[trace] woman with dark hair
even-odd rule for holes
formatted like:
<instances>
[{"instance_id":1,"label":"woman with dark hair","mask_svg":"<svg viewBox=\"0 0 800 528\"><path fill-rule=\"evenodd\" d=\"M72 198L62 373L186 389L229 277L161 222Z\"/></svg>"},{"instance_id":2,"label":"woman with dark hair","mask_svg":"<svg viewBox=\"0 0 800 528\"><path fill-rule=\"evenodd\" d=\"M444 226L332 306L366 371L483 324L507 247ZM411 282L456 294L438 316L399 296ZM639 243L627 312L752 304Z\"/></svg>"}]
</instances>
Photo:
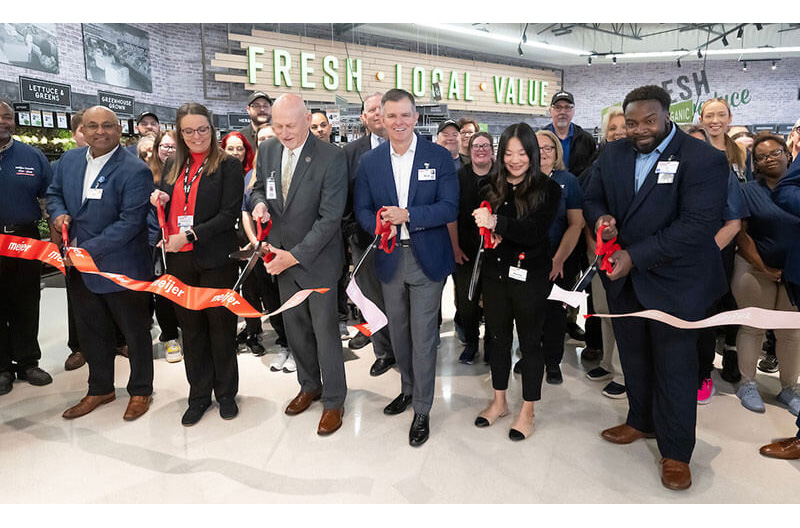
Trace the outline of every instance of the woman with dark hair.
<instances>
[{"instance_id":1,"label":"woman with dark hair","mask_svg":"<svg viewBox=\"0 0 800 528\"><path fill-rule=\"evenodd\" d=\"M166 163L160 189L153 192L151 199L153 205L161 204L166 210L168 238L165 242L169 272L188 285L215 288L232 288L237 278L237 264L227 256L237 249L236 222L240 215L244 184L241 162L223 152L216 139L216 133L208 109L197 103L186 103L177 110L176 123L179 133L175 157ZM239 413L235 399L238 389L238 372L235 342L237 316L223 307L195 311L176 306L178 321L183 333L185 366L190 388L188 410L183 414L182 425L189 426L198 422L210 405L212 390L219 404L221 418L232 419Z\"/></svg>"},{"instance_id":2,"label":"woman with dark hair","mask_svg":"<svg viewBox=\"0 0 800 528\"><path fill-rule=\"evenodd\" d=\"M240 132L236 131L232 131L222 138L221 143L222 149L229 155L239 160L243 167L243 174L249 173L253 166L255 153L250 144Z\"/></svg>"},{"instance_id":3,"label":"woman with dark hair","mask_svg":"<svg viewBox=\"0 0 800 528\"><path fill-rule=\"evenodd\" d=\"M456 313L453 322L463 330L465 346L459 358L460 363L473 364L479 348L480 302L479 288L471 301L469 297L469 286L473 267L471 259L476 256L481 241L471 213L478 205L478 191L495 166L493 158L493 137L486 132L477 132L471 136L468 143L469 163L463 164L459 172L460 191L459 196L459 215L457 221L448 225L456 262L456 269L453 274Z\"/></svg>"},{"instance_id":4,"label":"woman with dark hair","mask_svg":"<svg viewBox=\"0 0 800 528\"><path fill-rule=\"evenodd\" d=\"M486 328L486 346L489 351L494 397L489 406L476 418L475 425L482 428L491 425L499 418L509 414L506 393L511 367L511 352L514 323L516 323L522 357L521 368L523 403L520 413L509 432L511 440L522 440L532 435L534 419L534 402L540 399L544 364L541 342L546 300L551 288L548 276L552 267L548 233L560 202L561 190L558 184L540 171L540 152L536 135L527 123L510 125L501 136L498 149L498 170L490 175L480 193L480 198L488 201L492 209L478 208L473 213L477 227L490 230L495 247L486 251L482 271L482 287Z\"/></svg>"},{"instance_id":5,"label":"woman with dark hair","mask_svg":"<svg viewBox=\"0 0 800 528\"><path fill-rule=\"evenodd\" d=\"M789 163L788 148L782 137L764 132L756 137L753 144L753 156L756 180L741 186L746 204L742 229L737 236L738 251L735 259L731 287L739 308L752 307L788 311L794 311L783 279L783 269L790 249L797 244L797 235L800 230L800 219L777 206L771 198L771 192L786 173ZM800 329L774 330L781 388L777 398L796 416L800 410L800 394L795 390L800 370ZM742 325L737 336L737 344L742 381L736 393L746 409L761 413L766 411L755 380L756 366L764 336L763 330Z\"/></svg>"},{"instance_id":6,"label":"woman with dark hair","mask_svg":"<svg viewBox=\"0 0 800 528\"><path fill-rule=\"evenodd\" d=\"M166 161L174 156L176 149L177 140L175 130L165 130L160 132L156 135L153 147L153 151L154 155L150 158L148 164L153 175L155 185L159 186L161 182L164 165Z\"/></svg>"}]
</instances>

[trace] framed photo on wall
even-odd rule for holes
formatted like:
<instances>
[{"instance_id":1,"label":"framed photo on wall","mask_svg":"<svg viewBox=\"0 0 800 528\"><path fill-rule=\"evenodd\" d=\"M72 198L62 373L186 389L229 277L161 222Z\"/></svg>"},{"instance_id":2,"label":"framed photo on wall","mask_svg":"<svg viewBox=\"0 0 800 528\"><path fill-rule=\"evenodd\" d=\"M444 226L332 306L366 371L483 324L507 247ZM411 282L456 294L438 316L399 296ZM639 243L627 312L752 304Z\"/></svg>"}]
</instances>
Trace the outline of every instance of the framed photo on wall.
<instances>
[{"instance_id":1,"label":"framed photo on wall","mask_svg":"<svg viewBox=\"0 0 800 528\"><path fill-rule=\"evenodd\" d=\"M96 82L146 92L152 92L152 76L149 52L149 34L128 24L82 23L84 52L87 79Z\"/></svg>"}]
</instances>

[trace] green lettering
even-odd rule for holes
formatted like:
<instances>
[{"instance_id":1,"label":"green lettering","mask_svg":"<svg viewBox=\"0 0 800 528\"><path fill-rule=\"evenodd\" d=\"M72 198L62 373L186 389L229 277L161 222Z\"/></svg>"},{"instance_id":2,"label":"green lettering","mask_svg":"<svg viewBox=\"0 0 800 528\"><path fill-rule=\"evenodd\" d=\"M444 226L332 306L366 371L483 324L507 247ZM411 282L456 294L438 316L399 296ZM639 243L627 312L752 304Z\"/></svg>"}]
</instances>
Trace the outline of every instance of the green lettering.
<instances>
[{"instance_id":1,"label":"green lettering","mask_svg":"<svg viewBox=\"0 0 800 528\"><path fill-rule=\"evenodd\" d=\"M265 50L261 47L249 46L247 50L248 66L248 82L251 84L256 84L257 80L256 70L263 69L263 63L256 61L256 54L263 54Z\"/></svg>"},{"instance_id":2,"label":"green lettering","mask_svg":"<svg viewBox=\"0 0 800 528\"><path fill-rule=\"evenodd\" d=\"M443 73L441 69L437 68L436 68L432 70L431 77L431 85L438 83L441 83L441 80L443 76Z\"/></svg>"},{"instance_id":3,"label":"green lettering","mask_svg":"<svg viewBox=\"0 0 800 528\"><path fill-rule=\"evenodd\" d=\"M425 92L424 80L425 70L421 67L414 67L412 71L412 92L415 97L420 97L424 96Z\"/></svg>"},{"instance_id":4,"label":"green lettering","mask_svg":"<svg viewBox=\"0 0 800 528\"><path fill-rule=\"evenodd\" d=\"M465 72L464 77L464 85L465 89L464 92L464 100L467 101L471 101L475 99L471 96L470 89L470 76L469 72Z\"/></svg>"},{"instance_id":5,"label":"green lettering","mask_svg":"<svg viewBox=\"0 0 800 528\"><path fill-rule=\"evenodd\" d=\"M739 102L739 93L735 92L731 94L731 102L730 100L731 107L738 107L740 103Z\"/></svg>"},{"instance_id":6,"label":"green lettering","mask_svg":"<svg viewBox=\"0 0 800 528\"><path fill-rule=\"evenodd\" d=\"M398 63L397 63L395 67L396 71L396 86L394 86L398 89L402 89L402 65Z\"/></svg>"},{"instance_id":7,"label":"green lettering","mask_svg":"<svg viewBox=\"0 0 800 528\"><path fill-rule=\"evenodd\" d=\"M496 103L501 103L502 101L501 99L503 90L503 86L505 81L505 77L493 76L493 82L495 95Z\"/></svg>"},{"instance_id":8,"label":"green lettering","mask_svg":"<svg viewBox=\"0 0 800 528\"><path fill-rule=\"evenodd\" d=\"M311 89L316 88L316 83L309 80L309 75L313 74L314 68L309 65L309 61L312 61L316 58L314 53L300 52L301 72L301 88L307 88Z\"/></svg>"},{"instance_id":9,"label":"green lettering","mask_svg":"<svg viewBox=\"0 0 800 528\"><path fill-rule=\"evenodd\" d=\"M460 99L460 91L458 85L458 77L456 71L451 71L449 84L448 95L448 99L456 99L456 100Z\"/></svg>"},{"instance_id":10,"label":"green lettering","mask_svg":"<svg viewBox=\"0 0 800 528\"><path fill-rule=\"evenodd\" d=\"M348 92L354 90L354 85L353 81L355 80L355 90L359 92L361 91L362 83L362 70L361 66L362 62L361 59L356 59L346 58L346 89Z\"/></svg>"},{"instance_id":11,"label":"green lettering","mask_svg":"<svg viewBox=\"0 0 800 528\"><path fill-rule=\"evenodd\" d=\"M337 71L338 69L338 60L334 55L329 55L323 58L323 70L324 74L323 81L323 85L326 90L333 91L337 90L339 86L339 79Z\"/></svg>"},{"instance_id":12,"label":"green lettering","mask_svg":"<svg viewBox=\"0 0 800 528\"><path fill-rule=\"evenodd\" d=\"M741 103L742 105L749 104L750 100L750 94L749 89L743 89L741 93Z\"/></svg>"},{"instance_id":13,"label":"green lettering","mask_svg":"<svg viewBox=\"0 0 800 528\"><path fill-rule=\"evenodd\" d=\"M531 80L528 81L528 94L527 101L528 105L533 106L537 106L538 102L539 81Z\"/></svg>"},{"instance_id":14,"label":"green lettering","mask_svg":"<svg viewBox=\"0 0 800 528\"><path fill-rule=\"evenodd\" d=\"M546 107L549 106L549 102L547 100L548 93L547 93L546 89L549 83L545 81L542 81L540 87L540 106Z\"/></svg>"},{"instance_id":15,"label":"green lettering","mask_svg":"<svg viewBox=\"0 0 800 528\"><path fill-rule=\"evenodd\" d=\"M281 77L283 77L283 85L289 87L293 86L290 76L291 62L291 57L288 51L277 49L273 49L273 84L276 86L281 86Z\"/></svg>"},{"instance_id":16,"label":"green lettering","mask_svg":"<svg viewBox=\"0 0 800 528\"><path fill-rule=\"evenodd\" d=\"M525 99L523 96L523 82L522 78L518 78L517 81L518 103L520 105L525 105L526 103Z\"/></svg>"},{"instance_id":17,"label":"green lettering","mask_svg":"<svg viewBox=\"0 0 800 528\"><path fill-rule=\"evenodd\" d=\"M517 100L516 89L515 91L516 85L510 77L507 82L505 98L504 104L516 104Z\"/></svg>"}]
</instances>

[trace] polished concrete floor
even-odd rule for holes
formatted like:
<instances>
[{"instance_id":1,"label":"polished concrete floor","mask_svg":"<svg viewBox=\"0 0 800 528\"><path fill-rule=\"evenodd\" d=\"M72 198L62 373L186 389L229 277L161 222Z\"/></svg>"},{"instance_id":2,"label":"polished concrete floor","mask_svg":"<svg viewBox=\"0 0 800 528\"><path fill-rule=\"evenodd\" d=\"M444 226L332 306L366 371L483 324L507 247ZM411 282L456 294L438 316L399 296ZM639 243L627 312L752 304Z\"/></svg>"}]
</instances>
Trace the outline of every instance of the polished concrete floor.
<instances>
[{"instance_id":1,"label":"polished concrete floor","mask_svg":"<svg viewBox=\"0 0 800 528\"><path fill-rule=\"evenodd\" d=\"M664 490L659 481L657 448L654 439L617 447L600 439L600 430L624 421L627 400L610 400L599 393L605 382L590 382L584 373L596 364L582 364L576 341L566 343L563 385L543 387L543 400L537 404L534 436L516 444L506 436L514 416L505 417L488 429L477 429L472 421L487 403L491 390L488 368L482 361L472 366L457 363L460 348L453 334L451 288L445 289L444 318L430 440L421 448L411 448L406 440L412 414L386 417L381 409L399 393L399 374L395 369L376 379L367 374L373 358L370 346L355 352L345 349L348 392L343 428L328 438L315 435L322 406L317 402L303 414L289 418L282 410L298 390L295 374L271 373L268 367L276 351L274 347L262 358L240 353L240 416L223 422L215 405L194 428L180 426L187 390L183 364L155 360L155 398L150 411L136 422L125 422L127 360L117 357L117 400L71 422L60 415L86 393L87 367L65 373L62 363L67 354L64 292L55 278L43 292L40 341L44 356L40 365L52 374L55 382L43 388L16 381L12 392L0 398L0 469L14 478L0 478L0 503L436 503L795 503L799 502L800 463L760 457L757 447L775 438L795 435L794 417L773 399L779 388L776 376L759 374L759 382L767 404L766 414L755 414L742 408L730 385L716 377L719 394L698 410L697 444L691 467L695 484L686 492ZM518 409L522 391L517 378L509 386L513 412ZM264 335L264 345L271 345L275 336L270 329Z\"/></svg>"}]
</instances>

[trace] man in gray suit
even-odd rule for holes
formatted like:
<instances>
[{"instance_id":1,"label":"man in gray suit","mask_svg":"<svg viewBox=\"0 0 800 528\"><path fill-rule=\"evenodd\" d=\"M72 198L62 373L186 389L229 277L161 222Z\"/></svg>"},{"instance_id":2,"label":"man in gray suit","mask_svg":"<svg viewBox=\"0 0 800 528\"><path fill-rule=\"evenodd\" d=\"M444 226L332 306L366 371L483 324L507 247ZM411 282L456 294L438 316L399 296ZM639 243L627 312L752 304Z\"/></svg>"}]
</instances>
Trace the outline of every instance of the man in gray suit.
<instances>
[{"instance_id":1,"label":"man in gray suit","mask_svg":"<svg viewBox=\"0 0 800 528\"><path fill-rule=\"evenodd\" d=\"M324 409L317 432L321 435L331 434L341 427L346 388L343 352L338 328L337 311L337 284L344 262L344 251L340 228L348 191L346 157L340 149L310 134L311 115L300 97L292 93L277 98L272 108L272 126L276 137L259 145L257 177L251 199L253 220L264 222L271 218L274 224L268 238L268 248L277 255L267 266L268 274L277 275L282 303L302 288L328 287L330 291L322 295L312 295L307 302L283 314L290 348L295 353L300 391L284 411L289 415L296 415L306 410L314 400L322 399Z\"/></svg>"}]
</instances>

